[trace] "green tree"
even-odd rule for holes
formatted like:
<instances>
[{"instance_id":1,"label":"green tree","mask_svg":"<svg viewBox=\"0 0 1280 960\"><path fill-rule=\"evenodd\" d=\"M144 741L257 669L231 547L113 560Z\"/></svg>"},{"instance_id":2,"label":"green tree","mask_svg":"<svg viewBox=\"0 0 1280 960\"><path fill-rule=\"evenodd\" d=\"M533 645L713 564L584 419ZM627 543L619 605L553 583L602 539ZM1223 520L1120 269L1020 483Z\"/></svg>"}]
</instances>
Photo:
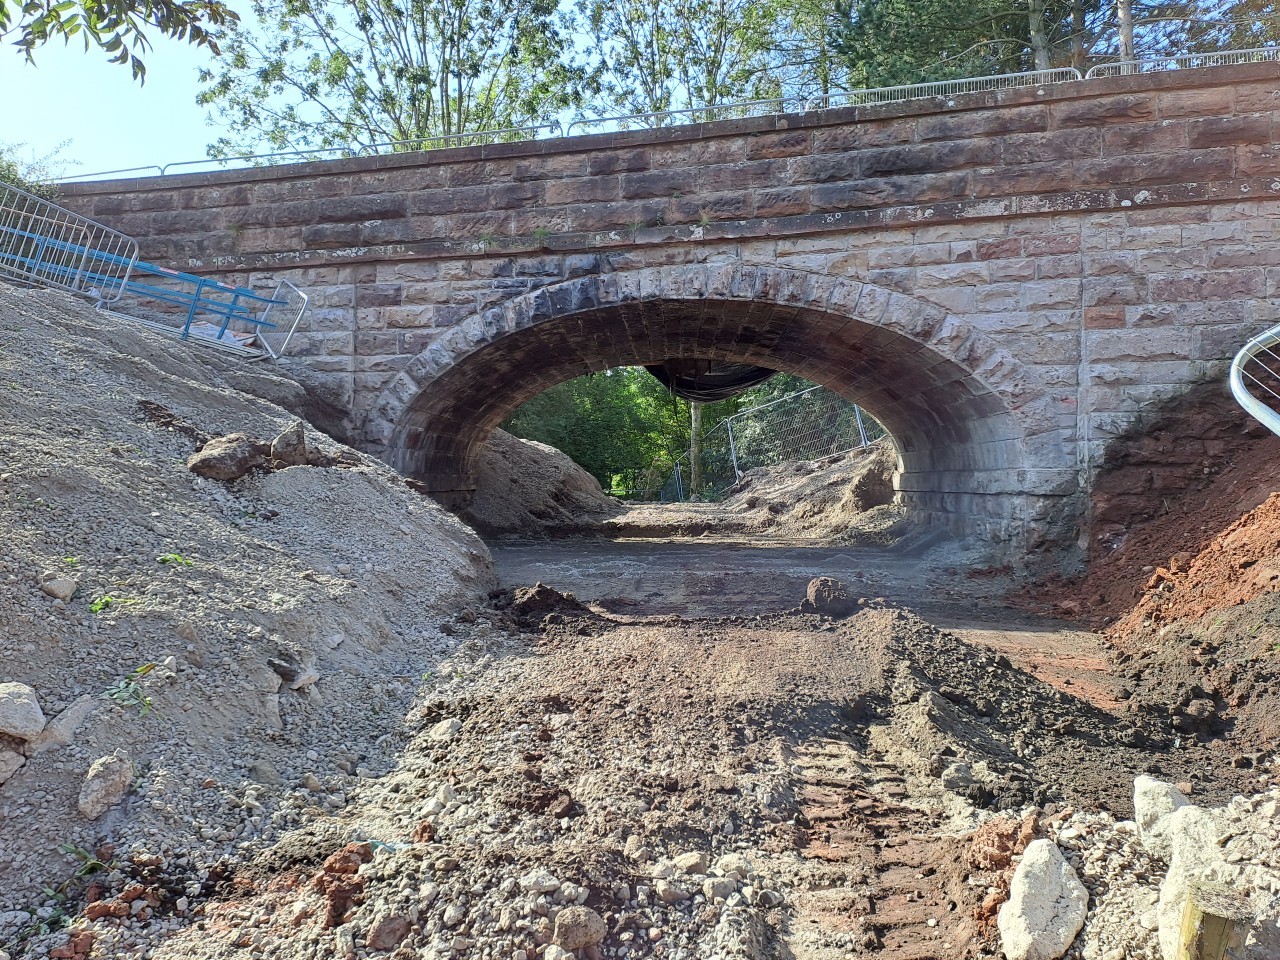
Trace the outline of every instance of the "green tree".
<instances>
[{"instance_id":1,"label":"green tree","mask_svg":"<svg viewBox=\"0 0 1280 960\"><path fill-rule=\"evenodd\" d=\"M781 27L784 4L739 0L580 0L578 8L597 53L596 87L606 99L605 108L637 113L696 108L723 102L778 95L779 85L773 57L779 49L775 41Z\"/></svg>"},{"instance_id":2,"label":"green tree","mask_svg":"<svg viewBox=\"0 0 1280 960\"><path fill-rule=\"evenodd\" d=\"M264 142L278 149L339 146L349 148L392 141L410 141L525 125L545 120L576 103L585 73L568 62L567 23L554 0L349 0L253 0L253 26L226 32L226 54L214 70L202 70L199 103L211 107L235 133L210 147L214 157L255 149Z\"/></svg>"},{"instance_id":3,"label":"green tree","mask_svg":"<svg viewBox=\"0 0 1280 960\"><path fill-rule=\"evenodd\" d=\"M186 41L219 54L220 48L213 31L233 26L239 18L220 0L65 0L56 3L43 0L0 0L0 37L8 40L33 63L35 49L51 39L60 38L67 42L77 37L83 40L86 52L95 48L109 55L110 62L129 65L135 79L145 83L146 68L138 54L150 49L149 32Z\"/></svg>"}]
</instances>

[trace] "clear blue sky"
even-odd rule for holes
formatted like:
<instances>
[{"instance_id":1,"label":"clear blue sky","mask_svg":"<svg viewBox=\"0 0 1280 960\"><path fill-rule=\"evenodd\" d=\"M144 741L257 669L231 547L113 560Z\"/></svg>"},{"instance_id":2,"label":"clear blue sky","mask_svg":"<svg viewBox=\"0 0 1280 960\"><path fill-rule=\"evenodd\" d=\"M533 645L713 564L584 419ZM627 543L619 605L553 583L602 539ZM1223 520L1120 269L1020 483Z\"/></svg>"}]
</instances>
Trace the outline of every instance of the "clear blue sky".
<instances>
[{"instance_id":1,"label":"clear blue sky","mask_svg":"<svg viewBox=\"0 0 1280 960\"><path fill-rule=\"evenodd\" d=\"M145 87L135 82L128 67L109 63L106 56L75 41L69 47L56 40L36 50L34 67L9 45L0 46L0 144L26 144L18 153L24 160L49 154L64 141L71 141L58 157L78 163L66 165L64 173L71 174L203 158L206 145L219 137L218 128L206 125L207 109L195 105L198 69L208 54L186 43L155 37L150 53L142 55L148 71Z\"/></svg>"}]
</instances>

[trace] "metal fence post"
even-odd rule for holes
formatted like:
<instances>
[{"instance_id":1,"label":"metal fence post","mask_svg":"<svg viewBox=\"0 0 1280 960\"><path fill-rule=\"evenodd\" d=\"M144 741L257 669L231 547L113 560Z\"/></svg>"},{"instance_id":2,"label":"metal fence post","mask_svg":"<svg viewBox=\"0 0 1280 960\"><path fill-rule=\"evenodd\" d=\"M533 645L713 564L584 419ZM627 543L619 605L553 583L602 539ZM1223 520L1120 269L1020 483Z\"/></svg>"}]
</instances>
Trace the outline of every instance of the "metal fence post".
<instances>
[{"instance_id":1,"label":"metal fence post","mask_svg":"<svg viewBox=\"0 0 1280 960\"><path fill-rule=\"evenodd\" d=\"M730 456L736 479L740 479L743 476L739 466L733 429L733 417L726 419L726 426L729 443Z\"/></svg>"},{"instance_id":2,"label":"metal fence post","mask_svg":"<svg viewBox=\"0 0 1280 960\"><path fill-rule=\"evenodd\" d=\"M861 445L864 449L868 444L868 439L860 407L854 404L854 413L861 441Z\"/></svg>"}]
</instances>

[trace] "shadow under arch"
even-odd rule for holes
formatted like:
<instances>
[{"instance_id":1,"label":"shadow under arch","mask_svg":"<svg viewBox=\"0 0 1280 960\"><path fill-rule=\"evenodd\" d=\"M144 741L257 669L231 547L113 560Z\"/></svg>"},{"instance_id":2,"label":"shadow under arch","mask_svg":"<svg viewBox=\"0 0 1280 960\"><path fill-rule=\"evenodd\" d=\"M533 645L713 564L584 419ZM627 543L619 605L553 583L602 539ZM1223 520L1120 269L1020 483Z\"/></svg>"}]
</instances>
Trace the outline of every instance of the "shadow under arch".
<instances>
[{"instance_id":1,"label":"shadow under arch","mask_svg":"<svg viewBox=\"0 0 1280 960\"><path fill-rule=\"evenodd\" d=\"M681 357L750 363L797 375L823 385L864 407L891 432L902 463L897 485L913 519L960 534L1022 543L1027 523L1046 517L1063 498L1077 492L1074 465L1060 442L1043 442L1046 432L1025 403L1036 394L1020 364L986 337L931 304L860 281L776 267L733 264L667 266L584 276L538 289L476 314L432 343L395 378L366 418L367 443L402 473L417 478L444 501L463 502L474 487L472 472L483 443L508 414L547 388L590 372Z\"/></svg>"}]
</instances>

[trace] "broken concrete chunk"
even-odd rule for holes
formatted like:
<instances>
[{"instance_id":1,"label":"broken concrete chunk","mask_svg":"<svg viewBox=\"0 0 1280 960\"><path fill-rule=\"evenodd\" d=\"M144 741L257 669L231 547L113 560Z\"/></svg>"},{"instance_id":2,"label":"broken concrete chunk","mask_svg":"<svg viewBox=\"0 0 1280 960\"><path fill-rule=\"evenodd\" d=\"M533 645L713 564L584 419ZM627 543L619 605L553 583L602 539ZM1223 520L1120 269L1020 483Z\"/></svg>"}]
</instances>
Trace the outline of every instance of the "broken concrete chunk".
<instances>
[{"instance_id":1,"label":"broken concrete chunk","mask_svg":"<svg viewBox=\"0 0 1280 960\"><path fill-rule=\"evenodd\" d=\"M78 808L81 814L91 820L97 819L122 800L130 789L134 778L134 768L128 753L121 749L113 754L96 760L89 769L78 799Z\"/></svg>"},{"instance_id":2,"label":"broken concrete chunk","mask_svg":"<svg viewBox=\"0 0 1280 960\"><path fill-rule=\"evenodd\" d=\"M1012 878L1009 900L999 909L998 920L1002 949L1007 960L1057 960L1064 955L1084 923L1088 905L1088 893L1053 841L1042 838L1029 844Z\"/></svg>"},{"instance_id":3,"label":"broken concrete chunk","mask_svg":"<svg viewBox=\"0 0 1280 960\"><path fill-rule=\"evenodd\" d=\"M45 717L39 705L35 690L26 684L15 682L2 682L0 686L0 732L28 742L39 735L45 726Z\"/></svg>"}]
</instances>

